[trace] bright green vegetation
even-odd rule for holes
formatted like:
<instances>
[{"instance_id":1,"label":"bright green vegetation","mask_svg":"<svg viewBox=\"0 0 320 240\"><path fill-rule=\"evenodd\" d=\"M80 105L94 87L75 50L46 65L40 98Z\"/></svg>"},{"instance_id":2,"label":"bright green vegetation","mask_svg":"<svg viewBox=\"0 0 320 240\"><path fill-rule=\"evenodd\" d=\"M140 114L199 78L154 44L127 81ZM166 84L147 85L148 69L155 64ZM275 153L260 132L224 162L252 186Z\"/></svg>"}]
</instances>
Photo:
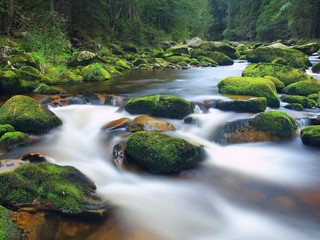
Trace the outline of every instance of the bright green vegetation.
<instances>
[{"instance_id":1,"label":"bright green vegetation","mask_svg":"<svg viewBox=\"0 0 320 240\"><path fill-rule=\"evenodd\" d=\"M276 64L268 63L259 63L257 64L251 64L243 70L242 75L246 77L261 77L270 76L278 78L285 86L287 86L293 83L301 81L310 80L310 76L305 73L304 71L297 69L293 68L293 67Z\"/></svg>"},{"instance_id":2,"label":"bright green vegetation","mask_svg":"<svg viewBox=\"0 0 320 240\"><path fill-rule=\"evenodd\" d=\"M277 92L281 92L284 87L285 87L284 83L279 80L278 78L270 76L264 76L265 79L266 77L266 79L271 81L275 85Z\"/></svg>"},{"instance_id":3,"label":"bright green vegetation","mask_svg":"<svg viewBox=\"0 0 320 240\"><path fill-rule=\"evenodd\" d=\"M33 93L38 94L45 94L50 95L57 94L61 93L61 90L60 89L56 87L52 87L47 85L43 83L39 84L33 91Z\"/></svg>"},{"instance_id":4,"label":"bright green vegetation","mask_svg":"<svg viewBox=\"0 0 320 240\"><path fill-rule=\"evenodd\" d=\"M8 100L1 106L0 111L0 124L11 124L17 131L21 131L26 133L30 133L41 134L48 132L49 130L62 124L61 120L49 110L41 105L31 98L26 96L20 95L16 95Z\"/></svg>"},{"instance_id":5,"label":"bright green vegetation","mask_svg":"<svg viewBox=\"0 0 320 240\"><path fill-rule=\"evenodd\" d=\"M111 75L108 71L104 69L103 65L99 63L93 63L83 68L82 71L83 80L88 81L98 81L110 79Z\"/></svg>"},{"instance_id":6,"label":"bright green vegetation","mask_svg":"<svg viewBox=\"0 0 320 240\"><path fill-rule=\"evenodd\" d=\"M0 191L1 193L0 204L10 206L18 203L31 204L36 200L48 207L50 209L58 210L62 212L75 214L83 212L88 204L88 199L94 195L96 187L86 176L73 167L67 166L60 166L47 162L37 164L27 164L19 167L14 170L0 174Z\"/></svg>"},{"instance_id":7,"label":"bright green vegetation","mask_svg":"<svg viewBox=\"0 0 320 240\"><path fill-rule=\"evenodd\" d=\"M288 64L289 65L295 68L301 68L305 69L310 66L311 66L311 64L307 56L303 53L297 50L288 48L265 47L264 47L260 47L253 50L249 51L248 50L247 57L248 61L253 63L266 62L271 63L276 60L280 58L284 59Z\"/></svg>"},{"instance_id":8,"label":"bright green vegetation","mask_svg":"<svg viewBox=\"0 0 320 240\"><path fill-rule=\"evenodd\" d=\"M301 138L303 143L307 145L316 147L320 148L320 126L318 125L314 125L316 126L308 126L302 129L301 132Z\"/></svg>"},{"instance_id":9,"label":"bright green vegetation","mask_svg":"<svg viewBox=\"0 0 320 240\"><path fill-rule=\"evenodd\" d=\"M221 80L217 85L220 93L226 94L239 95L243 95L261 97L266 97L268 106L275 107L280 107L280 101L277 94L274 84L270 81L264 78L256 77L257 78L249 77L229 77Z\"/></svg>"},{"instance_id":10,"label":"bright green vegetation","mask_svg":"<svg viewBox=\"0 0 320 240\"><path fill-rule=\"evenodd\" d=\"M27 134L20 132L16 132L16 131L14 132L8 132L1 136L0 141L0 146L5 149L10 150L11 150L18 147L27 145L29 142L29 137Z\"/></svg>"},{"instance_id":11,"label":"bright green vegetation","mask_svg":"<svg viewBox=\"0 0 320 240\"><path fill-rule=\"evenodd\" d=\"M14 132L15 130L13 126L9 124L1 124L0 127L0 137L2 137L5 133L10 132Z\"/></svg>"},{"instance_id":12,"label":"bright green vegetation","mask_svg":"<svg viewBox=\"0 0 320 240\"><path fill-rule=\"evenodd\" d=\"M283 92L287 94L294 95L307 96L311 94L316 94L320 92L320 82L316 80L309 80L307 81L303 81L291 84L283 89Z\"/></svg>"},{"instance_id":13,"label":"bright green vegetation","mask_svg":"<svg viewBox=\"0 0 320 240\"><path fill-rule=\"evenodd\" d=\"M154 95L153 96L139 97L130 99L128 103L124 106L126 111L132 114L148 114L152 116L162 117L167 118L181 119L185 117L193 112L192 103L182 98L174 96Z\"/></svg>"},{"instance_id":14,"label":"bright green vegetation","mask_svg":"<svg viewBox=\"0 0 320 240\"><path fill-rule=\"evenodd\" d=\"M164 174L176 172L193 167L202 160L200 147L195 146L180 138L172 137L162 133L144 131L140 131L130 135L126 146L126 150L129 160L137 164L149 172L153 173Z\"/></svg>"},{"instance_id":15,"label":"bright green vegetation","mask_svg":"<svg viewBox=\"0 0 320 240\"><path fill-rule=\"evenodd\" d=\"M313 42L311 43L299 45L296 45L291 48L296 49L302 52L307 55L310 55L316 52L319 48L319 43L315 42Z\"/></svg>"},{"instance_id":16,"label":"bright green vegetation","mask_svg":"<svg viewBox=\"0 0 320 240\"><path fill-rule=\"evenodd\" d=\"M291 103L284 106L284 108L285 108L297 111L302 111L304 108L301 104L297 103Z\"/></svg>"},{"instance_id":17,"label":"bright green vegetation","mask_svg":"<svg viewBox=\"0 0 320 240\"><path fill-rule=\"evenodd\" d=\"M0 240L18 240L22 239L22 238L12 220L11 217L10 211L0 205Z\"/></svg>"},{"instance_id":18,"label":"bright green vegetation","mask_svg":"<svg viewBox=\"0 0 320 240\"><path fill-rule=\"evenodd\" d=\"M254 98L246 100L232 100L222 101L218 101L215 107L221 110L228 111L245 112L256 113L265 111L265 110L267 106L267 101L265 97L257 97L259 98Z\"/></svg>"},{"instance_id":19,"label":"bright green vegetation","mask_svg":"<svg viewBox=\"0 0 320 240\"><path fill-rule=\"evenodd\" d=\"M284 95L280 97L283 102L293 103L297 103L301 104L304 108L312 108L316 107L317 104L315 100L311 99L308 98L304 96L290 95Z\"/></svg>"}]
</instances>

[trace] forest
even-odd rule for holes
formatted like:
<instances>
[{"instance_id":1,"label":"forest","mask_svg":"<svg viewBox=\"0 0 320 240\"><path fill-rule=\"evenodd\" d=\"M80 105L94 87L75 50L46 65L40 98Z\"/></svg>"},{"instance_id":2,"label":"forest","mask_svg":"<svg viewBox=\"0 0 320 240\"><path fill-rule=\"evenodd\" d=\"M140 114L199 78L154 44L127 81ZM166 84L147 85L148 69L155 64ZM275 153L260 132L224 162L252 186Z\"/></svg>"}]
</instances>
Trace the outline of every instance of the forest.
<instances>
[{"instance_id":1,"label":"forest","mask_svg":"<svg viewBox=\"0 0 320 240\"><path fill-rule=\"evenodd\" d=\"M270 41L282 39L294 39L298 40L319 39L320 35L320 0L209 0L94 0L90 1L78 0L49 0L45 1L39 0L30 1L22 0L0 0L0 31L1 35L11 36L24 38L28 37L38 41L47 41L53 38L58 44L68 38L75 37L86 41L94 39L101 42L110 41L132 42L141 45L153 45L166 40L180 41L196 36L211 40L223 40Z\"/></svg>"}]
</instances>

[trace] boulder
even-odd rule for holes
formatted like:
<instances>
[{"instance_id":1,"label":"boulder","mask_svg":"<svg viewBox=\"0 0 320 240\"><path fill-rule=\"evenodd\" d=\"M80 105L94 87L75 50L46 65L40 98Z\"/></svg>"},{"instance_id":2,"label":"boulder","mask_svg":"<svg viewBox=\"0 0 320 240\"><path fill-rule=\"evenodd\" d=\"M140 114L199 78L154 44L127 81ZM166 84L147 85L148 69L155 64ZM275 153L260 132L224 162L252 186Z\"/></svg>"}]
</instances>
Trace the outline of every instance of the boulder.
<instances>
[{"instance_id":1,"label":"boulder","mask_svg":"<svg viewBox=\"0 0 320 240\"><path fill-rule=\"evenodd\" d=\"M279 98L284 102L291 103L296 103L300 104L305 108L315 108L317 104L315 100L311 99L308 98L304 96L292 95L283 95Z\"/></svg>"},{"instance_id":2,"label":"boulder","mask_svg":"<svg viewBox=\"0 0 320 240\"><path fill-rule=\"evenodd\" d=\"M46 133L50 130L62 124L61 120L53 113L49 110L41 105L31 98L27 96L17 95L12 97L3 104L0 109L0 124L9 124L13 126L17 131L28 133L41 134Z\"/></svg>"},{"instance_id":3,"label":"boulder","mask_svg":"<svg viewBox=\"0 0 320 240\"><path fill-rule=\"evenodd\" d=\"M309 80L305 81L302 81L291 84L287 86L283 89L283 93L291 95L294 95L307 96L311 94L318 94L320 91L320 81L316 80Z\"/></svg>"},{"instance_id":4,"label":"boulder","mask_svg":"<svg viewBox=\"0 0 320 240\"><path fill-rule=\"evenodd\" d=\"M88 51L82 51L78 53L76 53L72 56L71 61L67 64L71 67L84 66L86 66L95 62L105 62L102 58L98 57L95 53Z\"/></svg>"},{"instance_id":5,"label":"boulder","mask_svg":"<svg viewBox=\"0 0 320 240\"><path fill-rule=\"evenodd\" d=\"M104 130L111 130L121 128L126 128L131 121L131 119L126 117L125 117L118 119L110 122L104 125L101 129Z\"/></svg>"},{"instance_id":6,"label":"boulder","mask_svg":"<svg viewBox=\"0 0 320 240\"><path fill-rule=\"evenodd\" d=\"M132 114L147 114L153 116L167 118L182 119L193 112L192 103L182 98L174 96L156 95L151 96L141 97L130 99L125 105L125 110Z\"/></svg>"},{"instance_id":7,"label":"boulder","mask_svg":"<svg viewBox=\"0 0 320 240\"><path fill-rule=\"evenodd\" d=\"M186 40L186 45L189 47L194 48L199 47L202 43L203 40L202 39L198 37L195 37L189 40Z\"/></svg>"},{"instance_id":8,"label":"boulder","mask_svg":"<svg viewBox=\"0 0 320 240\"><path fill-rule=\"evenodd\" d=\"M127 130L131 132L144 131L142 130L149 131L161 132L172 131L176 129L171 123L170 123L161 119L147 116L139 116L129 123L127 127Z\"/></svg>"},{"instance_id":9,"label":"boulder","mask_svg":"<svg viewBox=\"0 0 320 240\"><path fill-rule=\"evenodd\" d=\"M15 225L12 219L11 211L0 205L0 227L1 225L0 234L0 239L3 240L18 240L22 239L22 237L18 229Z\"/></svg>"},{"instance_id":10,"label":"boulder","mask_svg":"<svg viewBox=\"0 0 320 240\"><path fill-rule=\"evenodd\" d=\"M310 60L309 62L308 56L303 53L300 51L294 49L286 48L279 48L271 47L265 46L267 47L261 47L251 50L247 52L247 60L252 63L256 63L263 62L271 63L273 61L278 58L282 58L287 61L289 65L295 68L300 68L305 69L312 65L311 64Z\"/></svg>"},{"instance_id":11,"label":"boulder","mask_svg":"<svg viewBox=\"0 0 320 240\"><path fill-rule=\"evenodd\" d=\"M261 97L266 97L268 106L273 107L280 107L280 101L277 94L276 89L273 83L265 78L255 77L257 78L249 77L228 77L221 80L217 85L220 93L226 94L237 95L243 95Z\"/></svg>"},{"instance_id":12,"label":"boulder","mask_svg":"<svg viewBox=\"0 0 320 240\"><path fill-rule=\"evenodd\" d=\"M83 78L84 81L102 81L110 79L111 75L104 67L103 64L99 63L93 63L84 67L83 67L81 71Z\"/></svg>"},{"instance_id":13,"label":"boulder","mask_svg":"<svg viewBox=\"0 0 320 240\"><path fill-rule=\"evenodd\" d=\"M315 43L310 43L301 45L297 45L290 47L292 48L300 51L307 55L311 55L319 50L319 43L313 42Z\"/></svg>"},{"instance_id":14,"label":"boulder","mask_svg":"<svg viewBox=\"0 0 320 240\"><path fill-rule=\"evenodd\" d=\"M284 106L284 108L296 111L301 111L303 110L303 106L301 104L297 103L290 103L292 104L288 104Z\"/></svg>"},{"instance_id":15,"label":"boulder","mask_svg":"<svg viewBox=\"0 0 320 240\"><path fill-rule=\"evenodd\" d=\"M68 166L60 166L46 162L36 164L26 164L19 167L14 170L0 174L0 191L1 193L0 204L12 207L13 208L29 207L59 211L64 213L73 214L83 213L91 209L103 207L100 200L95 192L96 187L92 181L74 167Z\"/></svg>"},{"instance_id":16,"label":"boulder","mask_svg":"<svg viewBox=\"0 0 320 240\"><path fill-rule=\"evenodd\" d=\"M166 54L172 55L179 56L184 54L189 55L190 55L190 50L188 46L186 45L176 45L171 47L166 50Z\"/></svg>"},{"instance_id":17,"label":"boulder","mask_svg":"<svg viewBox=\"0 0 320 240\"><path fill-rule=\"evenodd\" d=\"M264 112L267 106L267 101L265 97L261 97L257 98L251 98L247 100L220 100L216 102L215 107L218 109L225 111L245 112L253 113Z\"/></svg>"},{"instance_id":18,"label":"boulder","mask_svg":"<svg viewBox=\"0 0 320 240\"><path fill-rule=\"evenodd\" d=\"M48 86L47 84L41 83L33 90L34 95L35 94L43 94L47 95L60 94L63 90L59 88L55 87Z\"/></svg>"},{"instance_id":19,"label":"boulder","mask_svg":"<svg viewBox=\"0 0 320 240\"><path fill-rule=\"evenodd\" d=\"M38 61L37 61L32 57L31 53L26 53L19 51L14 50L10 52L6 52L6 54L8 54L12 53L12 55L8 55L1 59L0 57L0 65L5 66L3 67L8 67L16 69L18 69L24 66L27 66L32 67L38 69L40 69L39 65L40 65Z\"/></svg>"},{"instance_id":20,"label":"boulder","mask_svg":"<svg viewBox=\"0 0 320 240\"><path fill-rule=\"evenodd\" d=\"M303 71L298 69L293 68L293 67L276 64L268 63L260 63L256 64L251 64L244 69L242 73L242 76L247 77L261 77L270 76L278 78L285 86L287 86L291 84L296 82L310 80L311 78L310 76Z\"/></svg>"},{"instance_id":21,"label":"boulder","mask_svg":"<svg viewBox=\"0 0 320 240\"><path fill-rule=\"evenodd\" d=\"M320 148L320 125L316 125L312 126L308 126L302 129L300 134L303 144L315 147Z\"/></svg>"},{"instance_id":22,"label":"boulder","mask_svg":"<svg viewBox=\"0 0 320 240\"><path fill-rule=\"evenodd\" d=\"M285 87L284 83L277 78L275 77L269 76L265 76L264 78L271 81L275 85L277 92L282 92L283 88Z\"/></svg>"},{"instance_id":23,"label":"boulder","mask_svg":"<svg viewBox=\"0 0 320 240\"><path fill-rule=\"evenodd\" d=\"M225 54L221 52L212 52L207 56L209 57L216 62L221 66L232 65L234 64L233 60Z\"/></svg>"},{"instance_id":24,"label":"boulder","mask_svg":"<svg viewBox=\"0 0 320 240\"><path fill-rule=\"evenodd\" d=\"M0 139L5 133L10 132L15 132L15 130L13 126L9 124L0 124Z\"/></svg>"},{"instance_id":25,"label":"boulder","mask_svg":"<svg viewBox=\"0 0 320 240\"><path fill-rule=\"evenodd\" d=\"M320 73L320 62L316 63L315 65L313 65L311 69L313 73Z\"/></svg>"},{"instance_id":26,"label":"boulder","mask_svg":"<svg viewBox=\"0 0 320 240\"><path fill-rule=\"evenodd\" d=\"M202 160L201 152L201 148L194 145L180 138L168 136L167 134L145 131L139 131L129 136L126 148L126 152L128 161L136 164L149 172L159 174L165 174L174 173L185 169L192 168Z\"/></svg>"},{"instance_id":27,"label":"boulder","mask_svg":"<svg viewBox=\"0 0 320 240\"><path fill-rule=\"evenodd\" d=\"M253 142L276 141L290 139L296 136L297 125L294 119L285 113L277 111L269 111L267 112L259 113L252 118L246 119L241 119L226 123L222 126L218 127L213 136L214 141L223 145L232 144Z\"/></svg>"},{"instance_id":28,"label":"boulder","mask_svg":"<svg viewBox=\"0 0 320 240\"><path fill-rule=\"evenodd\" d=\"M125 152L126 146L124 144L118 143L113 148L113 162L116 167L120 170L127 168L127 161Z\"/></svg>"},{"instance_id":29,"label":"boulder","mask_svg":"<svg viewBox=\"0 0 320 240\"><path fill-rule=\"evenodd\" d=\"M236 59L240 56L237 53L236 48L235 48L228 44L227 43L210 41L203 41L199 48L203 49L207 51L214 51L223 53L232 59Z\"/></svg>"},{"instance_id":30,"label":"boulder","mask_svg":"<svg viewBox=\"0 0 320 240\"><path fill-rule=\"evenodd\" d=\"M0 147L8 151L10 151L18 147L24 146L28 144L30 141L29 137L27 134L20 132L14 131L16 132L8 132L1 136L0 141Z\"/></svg>"}]
</instances>

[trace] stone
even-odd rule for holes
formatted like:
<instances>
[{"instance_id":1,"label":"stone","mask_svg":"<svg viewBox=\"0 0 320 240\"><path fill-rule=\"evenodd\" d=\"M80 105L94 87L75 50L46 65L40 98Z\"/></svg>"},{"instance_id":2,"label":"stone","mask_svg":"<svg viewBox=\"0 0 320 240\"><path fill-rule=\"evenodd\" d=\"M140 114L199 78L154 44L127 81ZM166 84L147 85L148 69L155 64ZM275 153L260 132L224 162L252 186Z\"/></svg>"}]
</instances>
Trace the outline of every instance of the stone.
<instances>
[{"instance_id":1,"label":"stone","mask_svg":"<svg viewBox=\"0 0 320 240\"><path fill-rule=\"evenodd\" d=\"M247 100L220 100L215 103L215 108L226 111L245 112L253 113L264 112L267 106L267 101L265 97L260 97L258 98L251 98Z\"/></svg>"},{"instance_id":2,"label":"stone","mask_svg":"<svg viewBox=\"0 0 320 240\"><path fill-rule=\"evenodd\" d=\"M104 130L111 130L121 128L126 128L131 121L131 119L126 117L125 117L118 119L110 122L104 125L101 129Z\"/></svg>"},{"instance_id":3,"label":"stone","mask_svg":"<svg viewBox=\"0 0 320 240\"><path fill-rule=\"evenodd\" d=\"M317 125L313 126L308 126L302 129L300 134L303 144L314 147L320 148L320 125Z\"/></svg>"},{"instance_id":4,"label":"stone","mask_svg":"<svg viewBox=\"0 0 320 240\"><path fill-rule=\"evenodd\" d=\"M129 123L127 127L127 130L131 132L144 131L142 130L149 131L161 132L172 131L176 129L171 123L170 123L161 119L147 116L139 116Z\"/></svg>"},{"instance_id":5,"label":"stone","mask_svg":"<svg viewBox=\"0 0 320 240\"><path fill-rule=\"evenodd\" d=\"M318 94L320 91L320 81L316 80L309 80L305 81L302 81L290 84L283 89L283 93L290 95L297 95L304 96L308 96L312 94Z\"/></svg>"}]
</instances>

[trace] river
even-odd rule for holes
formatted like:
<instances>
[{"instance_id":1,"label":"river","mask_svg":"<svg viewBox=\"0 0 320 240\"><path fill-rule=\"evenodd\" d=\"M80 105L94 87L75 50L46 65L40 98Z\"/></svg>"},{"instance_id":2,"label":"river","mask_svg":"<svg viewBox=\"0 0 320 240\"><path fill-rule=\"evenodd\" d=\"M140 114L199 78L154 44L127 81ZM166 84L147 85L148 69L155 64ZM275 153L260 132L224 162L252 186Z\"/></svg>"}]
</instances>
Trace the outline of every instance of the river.
<instances>
[{"instance_id":1,"label":"river","mask_svg":"<svg viewBox=\"0 0 320 240\"><path fill-rule=\"evenodd\" d=\"M197 120L195 125L186 124L181 120L167 120L176 126L177 130L169 134L181 137L193 142L203 144L208 157L198 168L182 172L178 177L151 175L117 170L111 162L113 146L121 141L121 132L105 131L100 130L105 123L125 116L132 118L136 117L125 112L118 112L116 106L72 105L51 110L63 121L63 126L50 132L38 143L10 154L13 157L29 152L39 152L49 157L53 163L74 166L91 178L98 186L98 193L115 208L114 213L123 230L130 232L144 232L149 236L141 239L164 240L283 240L313 240L320 239L320 150L304 146L299 137L289 141L241 144L222 146L213 142L211 136L217 126L227 121L252 116L245 113L224 112L211 108L208 113L197 112L191 115ZM86 84L85 87L71 86L67 91L77 93L91 93L96 91L132 97L154 94L164 94L180 96L195 102L202 102L209 99L220 99L225 97L218 93L216 85L221 78L229 76L239 76L248 63L239 61L232 66L209 68L196 68L180 71L132 71L108 81L95 84ZM295 117L302 128L307 123L306 118L318 115L319 110L296 112L281 107L280 109ZM96 239L140 239L130 236L113 238L100 234Z\"/></svg>"}]
</instances>

